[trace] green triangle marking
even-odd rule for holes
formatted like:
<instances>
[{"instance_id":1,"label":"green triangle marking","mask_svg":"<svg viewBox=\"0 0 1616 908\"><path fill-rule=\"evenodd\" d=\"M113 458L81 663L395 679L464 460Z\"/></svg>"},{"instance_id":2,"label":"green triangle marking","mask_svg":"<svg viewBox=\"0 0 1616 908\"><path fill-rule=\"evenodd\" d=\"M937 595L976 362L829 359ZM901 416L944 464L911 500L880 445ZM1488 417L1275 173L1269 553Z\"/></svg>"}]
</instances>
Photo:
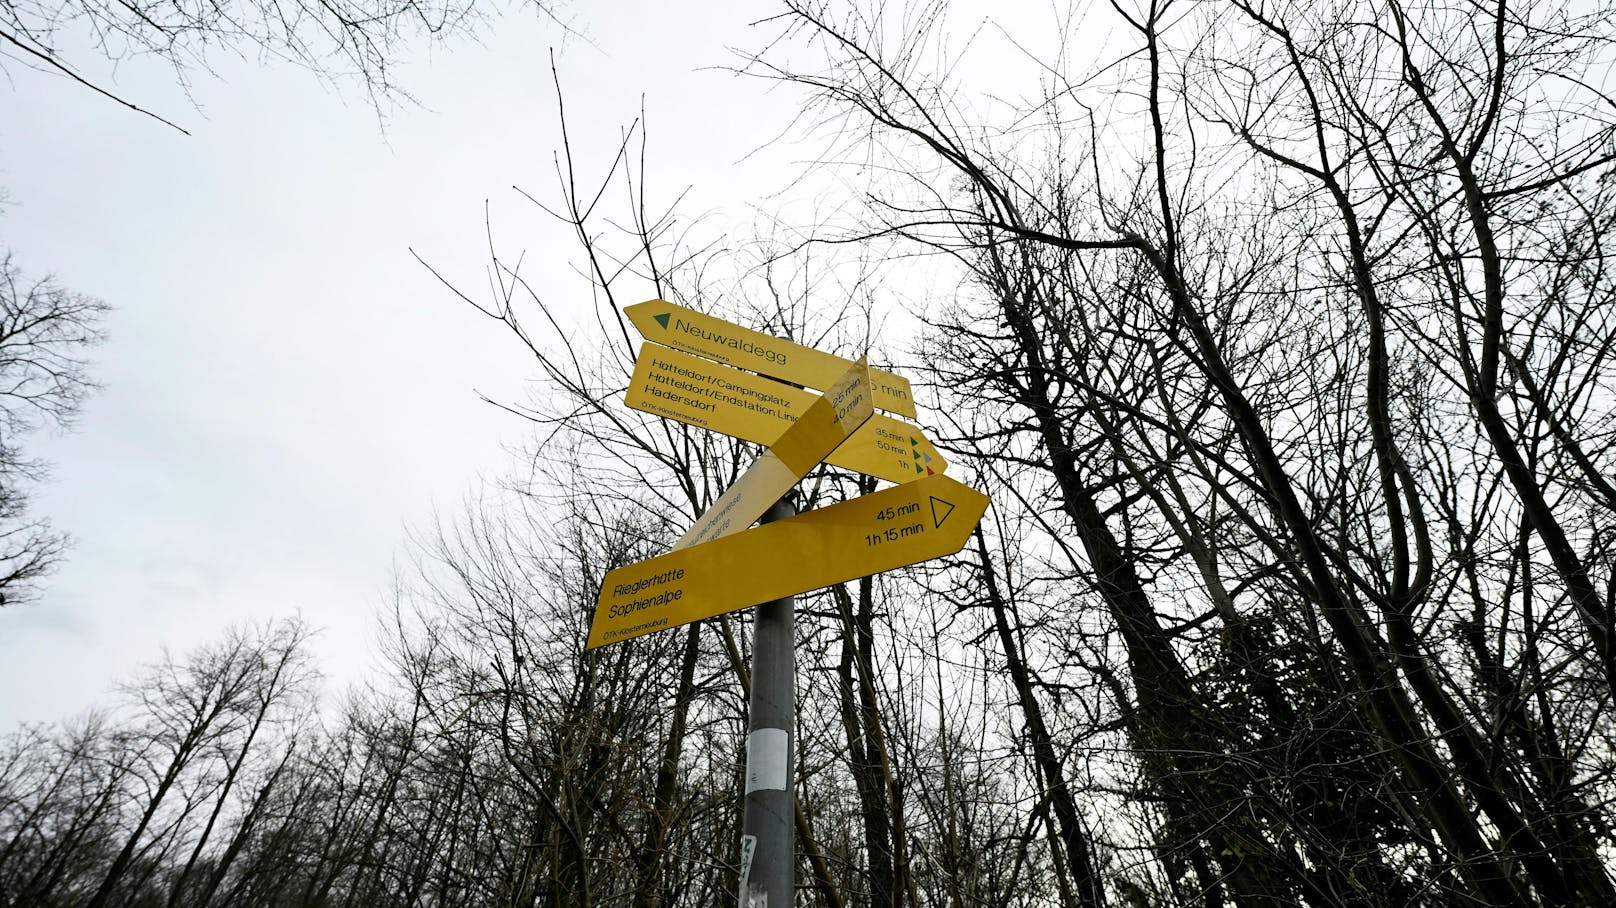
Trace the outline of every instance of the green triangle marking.
<instances>
[{"instance_id":1,"label":"green triangle marking","mask_svg":"<svg viewBox=\"0 0 1616 908\"><path fill-rule=\"evenodd\" d=\"M923 473L924 469L920 464L914 464L917 474Z\"/></svg>"},{"instance_id":2,"label":"green triangle marking","mask_svg":"<svg viewBox=\"0 0 1616 908\"><path fill-rule=\"evenodd\" d=\"M659 315L654 315L653 320L657 322L663 329L667 329L669 324L671 313L666 313Z\"/></svg>"},{"instance_id":3,"label":"green triangle marking","mask_svg":"<svg viewBox=\"0 0 1616 908\"><path fill-rule=\"evenodd\" d=\"M917 446L919 441L911 436L909 439L912 446Z\"/></svg>"},{"instance_id":4,"label":"green triangle marking","mask_svg":"<svg viewBox=\"0 0 1616 908\"><path fill-rule=\"evenodd\" d=\"M917 450L913 452L913 458L917 461L919 461L921 457L921 453Z\"/></svg>"}]
</instances>

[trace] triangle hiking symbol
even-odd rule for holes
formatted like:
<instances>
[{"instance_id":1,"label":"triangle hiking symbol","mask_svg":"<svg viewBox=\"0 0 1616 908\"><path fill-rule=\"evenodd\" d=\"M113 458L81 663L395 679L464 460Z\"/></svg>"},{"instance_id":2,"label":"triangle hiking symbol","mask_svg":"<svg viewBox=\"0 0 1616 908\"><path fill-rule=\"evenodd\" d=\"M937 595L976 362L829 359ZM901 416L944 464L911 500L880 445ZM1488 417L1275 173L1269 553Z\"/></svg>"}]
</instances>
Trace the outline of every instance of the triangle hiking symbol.
<instances>
[{"instance_id":1,"label":"triangle hiking symbol","mask_svg":"<svg viewBox=\"0 0 1616 908\"><path fill-rule=\"evenodd\" d=\"M657 322L663 329L667 329L670 321L671 313L665 313L653 316L653 320Z\"/></svg>"},{"instance_id":2,"label":"triangle hiking symbol","mask_svg":"<svg viewBox=\"0 0 1616 908\"><path fill-rule=\"evenodd\" d=\"M955 506L951 503L933 496L929 496L931 509L934 522L934 528L940 528L941 524L948 518Z\"/></svg>"}]
</instances>

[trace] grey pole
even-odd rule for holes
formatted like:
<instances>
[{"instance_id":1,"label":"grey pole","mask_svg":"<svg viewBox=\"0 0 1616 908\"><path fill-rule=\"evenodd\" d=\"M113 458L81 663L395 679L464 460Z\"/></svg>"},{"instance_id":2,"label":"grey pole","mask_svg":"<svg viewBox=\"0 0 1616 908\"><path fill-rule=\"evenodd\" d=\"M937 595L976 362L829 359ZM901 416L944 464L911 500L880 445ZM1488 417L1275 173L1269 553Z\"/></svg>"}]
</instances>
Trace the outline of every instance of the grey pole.
<instances>
[{"instance_id":1,"label":"grey pole","mask_svg":"<svg viewBox=\"0 0 1616 908\"><path fill-rule=\"evenodd\" d=\"M745 908L790 908L794 905L795 868L793 767L794 763L794 596L759 605L755 611L743 815L739 906ZM797 512L789 496L772 506L761 522L767 523L792 516Z\"/></svg>"}]
</instances>

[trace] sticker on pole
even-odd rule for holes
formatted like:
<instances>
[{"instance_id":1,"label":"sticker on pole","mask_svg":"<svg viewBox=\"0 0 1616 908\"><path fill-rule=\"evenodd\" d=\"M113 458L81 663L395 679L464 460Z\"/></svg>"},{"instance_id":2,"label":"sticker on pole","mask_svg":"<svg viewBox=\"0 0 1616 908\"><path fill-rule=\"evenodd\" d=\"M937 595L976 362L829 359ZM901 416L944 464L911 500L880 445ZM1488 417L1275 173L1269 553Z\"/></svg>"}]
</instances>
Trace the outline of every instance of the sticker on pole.
<instances>
[{"instance_id":1,"label":"sticker on pole","mask_svg":"<svg viewBox=\"0 0 1616 908\"><path fill-rule=\"evenodd\" d=\"M790 735L787 730L776 728L760 728L749 733L747 741L747 752L745 793L749 794L755 791L786 790L788 786L789 772L789 747Z\"/></svg>"},{"instance_id":2,"label":"sticker on pole","mask_svg":"<svg viewBox=\"0 0 1616 908\"><path fill-rule=\"evenodd\" d=\"M752 866L758 840L756 835L744 834L741 840L741 853L739 879L739 891L744 894L747 890Z\"/></svg>"}]
</instances>

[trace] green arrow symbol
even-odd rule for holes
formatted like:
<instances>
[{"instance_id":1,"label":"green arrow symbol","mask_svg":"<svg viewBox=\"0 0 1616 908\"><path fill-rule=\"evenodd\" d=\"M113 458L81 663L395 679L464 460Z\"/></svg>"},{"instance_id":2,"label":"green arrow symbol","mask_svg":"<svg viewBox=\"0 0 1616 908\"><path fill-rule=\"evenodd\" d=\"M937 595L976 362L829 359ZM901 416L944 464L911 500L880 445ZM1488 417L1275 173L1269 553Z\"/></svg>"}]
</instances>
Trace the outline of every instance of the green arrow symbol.
<instances>
[{"instance_id":1,"label":"green arrow symbol","mask_svg":"<svg viewBox=\"0 0 1616 908\"><path fill-rule=\"evenodd\" d=\"M667 329L669 324L671 313L666 313L659 315L654 315L653 320L657 322L663 329Z\"/></svg>"}]
</instances>

